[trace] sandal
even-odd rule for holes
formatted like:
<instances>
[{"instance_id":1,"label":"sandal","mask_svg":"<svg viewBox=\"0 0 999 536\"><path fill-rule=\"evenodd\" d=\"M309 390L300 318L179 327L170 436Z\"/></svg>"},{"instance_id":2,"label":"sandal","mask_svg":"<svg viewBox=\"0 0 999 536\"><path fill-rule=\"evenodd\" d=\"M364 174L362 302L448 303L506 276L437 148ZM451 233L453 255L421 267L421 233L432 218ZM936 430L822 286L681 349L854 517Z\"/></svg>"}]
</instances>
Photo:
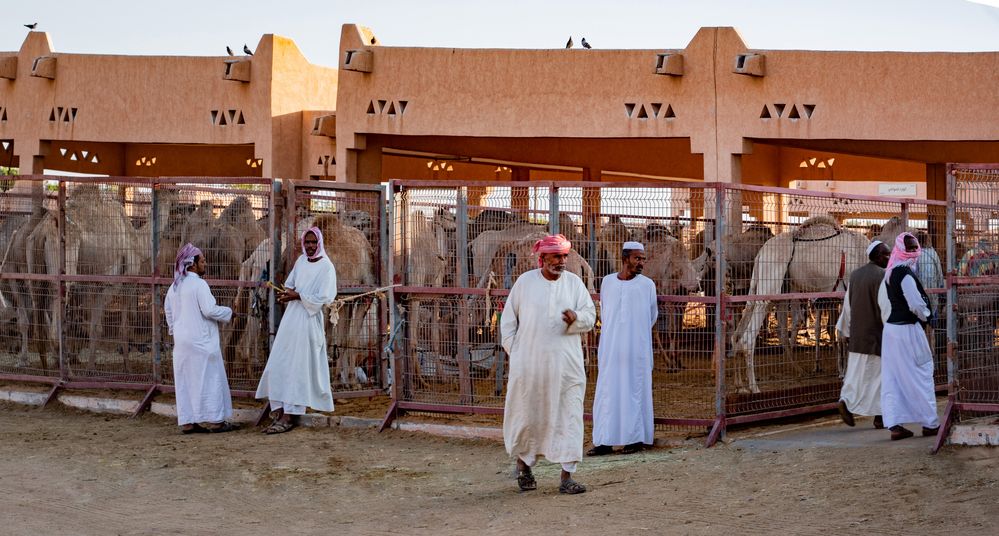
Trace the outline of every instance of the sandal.
<instances>
[{"instance_id":1,"label":"sandal","mask_svg":"<svg viewBox=\"0 0 999 536\"><path fill-rule=\"evenodd\" d=\"M186 429L182 428L181 430L182 434L186 435L198 433L209 433L208 429L196 423L192 423L190 428Z\"/></svg>"},{"instance_id":2,"label":"sandal","mask_svg":"<svg viewBox=\"0 0 999 536\"><path fill-rule=\"evenodd\" d=\"M622 450L622 454L631 454L639 452L644 450L644 443L634 443L625 446Z\"/></svg>"},{"instance_id":3,"label":"sandal","mask_svg":"<svg viewBox=\"0 0 999 536\"><path fill-rule=\"evenodd\" d=\"M536 481L531 471L529 469L526 471L517 471L517 481L520 491L529 491L537 489Z\"/></svg>"},{"instance_id":4,"label":"sandal","mask_svg":"<svg viewBox=\"0 0 999 536\"><path fill-rule=\"evenodd\" d=\"M608 445L597 445L590 449L586 452L586 456L597 456L608 455L613 453L613 447Z\"/></svg>"},{"instance_id":5,"label":"sandal","mask_svg":"<svg viewBox=\"0 0 999 536\"><path fill-rule=\"evenodd\" d=\"M297 426L292 422L287 422L275 421L267 428L262 432L269 435L283 433L287 432L291 430Z\"/></svg>"},{"instance_id":6,"label":"sandal","mask_svg":"<svg viewBox=\"0 0 999 536\"><path fill-rule=\"evenodd\" d=\"M587 491L585 486L577 482L570 478L571 479L563 480L559 488L559 493L566 494L576 494L583 493Z\"/></svg>"},{"instance_id":7,"label":"sandal","mask_svg":"<svg viewBox=\"0 0 999 536\"><path fill-rule=\"evenodd\" d=\"M238 429L239 426L229 422L221 422L218 426L214 427L204 427L204 430L209 433L224 433L233 431Z\"/></svg>"}]
</instances>

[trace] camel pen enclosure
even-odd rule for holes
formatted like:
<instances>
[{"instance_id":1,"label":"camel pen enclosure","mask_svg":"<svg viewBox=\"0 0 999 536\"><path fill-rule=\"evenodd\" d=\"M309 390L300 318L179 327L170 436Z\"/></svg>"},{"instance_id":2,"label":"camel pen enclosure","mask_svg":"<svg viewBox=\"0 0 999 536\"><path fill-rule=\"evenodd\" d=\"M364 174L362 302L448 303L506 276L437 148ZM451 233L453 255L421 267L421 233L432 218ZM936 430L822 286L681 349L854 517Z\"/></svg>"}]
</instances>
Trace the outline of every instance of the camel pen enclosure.
<instances>
[{"instance_id":1,"label":"camel pen enclosure","mask_svg":"<svg viewBox=\"0 0 999 536\"><path fill-rule=\"evenodd\" d=\"M964 255L971 235L948 233L951 226L974 228L983 224L965 214L956 225L945 201L850 195L744 185L673 182L647 184L544 182L458 182L401 180L391 182L390 208L394 314L391 340L394 410L402 411L502 414L508 358L502 346L498 323L509 289L520 274L537 267L530 245L546 233L563 233L574 245L566 268L582 277L599 309L600 280L618 269L622 242L635 239L645 244L648 259L644 274L656 282L660 316L654 328L653 400L659 427L710 430L706 443L714 443L727 426L833 409L838 399L848 352L836 327L851 272L868 262L866 248L876 238L891 248L898 233L909 231L920 237L925 253L921 274L936 316L926 329L934 355L937 388L946 390L948 341L948 276L957 264L945 264L936 248L952 247ZM582 339L587 376L586 411L589 416L597 375L600 324Z\"/></svg>"},{"instance_id":2,"label":"camel pen enclosure","mask_svg":"<svg viewBox=\"0 0 999 536\"><path fill-rule=\"evenodd\" d=\"M17 176L14 187L0 194L0 251L0 379L51 383L51 397L61 388L135 389L148 393L138 411L143 411L156 393L173 391L172 342L162 305L172 282L176 252L187 241L201 248L208 262L206 278L219 304L233 308L232 321L220 326L220 340L230 386L235 396L253 397L281 316L275 302L274 285L280 286L300 250L297 236L314 224L327 234L326 249L341 270L339 322L334 326L331 308L324 312L332 374L331 387L338 398L382 393L382 342L387 330L385 299L380 293L350 298L376 290L381 278L383 236L386 231L381 187L339 187L330 183L282 181L264 178L188 177L173 178ZM350 262L343 255L354 251L362 255Z\"/></svg>"}]
</instances>

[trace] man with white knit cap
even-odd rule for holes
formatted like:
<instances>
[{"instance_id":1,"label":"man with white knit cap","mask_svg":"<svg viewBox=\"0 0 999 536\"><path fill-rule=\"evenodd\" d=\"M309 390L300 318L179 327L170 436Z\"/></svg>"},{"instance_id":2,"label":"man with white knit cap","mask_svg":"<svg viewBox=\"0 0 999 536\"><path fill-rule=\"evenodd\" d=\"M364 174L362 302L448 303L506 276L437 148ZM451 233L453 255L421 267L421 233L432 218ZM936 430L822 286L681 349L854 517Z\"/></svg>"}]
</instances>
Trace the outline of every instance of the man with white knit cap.
<instances>
[{"instance_id":1,"label":"man with white knit cap","mask_svg":"<svg viewBox=\"0 0 999 536\"><path fill-rule=\"evenodd\" d=\"M841 314L836 328L847 341L848 351L848 361L838 406L842 420L849 426L855 426L854 414L874 417L874 428L883 428L880 399L881 395L881 346L883 325L878 299L878 293L891 252L883 242L875 239L868 247L866 252L870 262L855 270L851 274Z\"/></svg>"},{"instance_id":2,"label":"man with white knit cap","mask_svg":"<svg viewBox=\"0 0 999 536\"><path fill-rule=\"evenodd\" d=\"M624 454L636 452L653 444L654 426L652 387L653 354L652 331L658 316L657 294L654 282L642 274L646 258L644 245L637 242L625 242L622 246L622 267L620 271L605 276L602 282L600 297L601 334L598 349L598 375L593 406L593 448L586 453L591 456L610 454L614 445L622 445Z\"/></svg>"}]
</instances>

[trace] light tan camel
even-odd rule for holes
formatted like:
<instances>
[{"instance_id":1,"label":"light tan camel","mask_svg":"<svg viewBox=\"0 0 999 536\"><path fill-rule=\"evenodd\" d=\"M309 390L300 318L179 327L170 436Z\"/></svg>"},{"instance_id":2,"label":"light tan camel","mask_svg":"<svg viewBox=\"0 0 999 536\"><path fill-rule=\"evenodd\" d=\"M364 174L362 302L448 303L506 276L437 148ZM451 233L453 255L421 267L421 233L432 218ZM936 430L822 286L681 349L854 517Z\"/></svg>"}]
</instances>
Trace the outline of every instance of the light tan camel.
<instances>
[{"instance_id":1,"label":"light tan camel","mask_svg":"<svg viewBox=\"0 0 999 536\"><path fill-rule=\"evenodd\" d=\"M652 279L659 295L685 295L689 292L696 291L699 285L699 278L686 248L681 241L668 235L663 235L646 245L647 259L643 275ZM668 372L677 371L683 367L678 350L679 335L682 331L683 319L686 303L662 302L659 309L661 313L654 334L655 349L665 353Z\"/></svg>"},{"instance_id":2,"label":"light tan camel","mask_svg":"<svg viewBox=\"0 0 999 536\"><path fill-rule=\"evenodd\" d=\"M756 257L749 291L750 295L775 295L784 292L786 279L786 292L823 292L843 290L853 270L867 263L865 250L870 241L862 234L843 229L834 218L822 215L810 218L794 231L783 233L766 242ZM767 316L768 301L749 301L732 336L733 355L736 359L745 358L749 392L756 393L760 392L755 373L754 360L756 338ZM736 380L737 385L744 385L741 373Z\"/></svg>"}]
</instances>

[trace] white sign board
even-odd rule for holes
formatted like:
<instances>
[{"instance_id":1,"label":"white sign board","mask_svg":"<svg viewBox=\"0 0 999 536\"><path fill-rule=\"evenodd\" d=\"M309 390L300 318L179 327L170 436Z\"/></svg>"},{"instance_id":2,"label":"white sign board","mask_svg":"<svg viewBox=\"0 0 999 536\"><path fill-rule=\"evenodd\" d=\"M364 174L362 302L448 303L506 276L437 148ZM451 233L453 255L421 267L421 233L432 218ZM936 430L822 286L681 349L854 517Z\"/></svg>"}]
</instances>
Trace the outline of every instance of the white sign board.
<instances>
[{"instance_id":1,"label":"white sign board","mask_svg":"<svg viewBox=\"0 0 999 536\"><path fill-rule=\"evenodd\" d=\"M881 196L904 197L917 197L917 183L879 183L878 188L878 194Z\"/></svg>"}]
</instances>

